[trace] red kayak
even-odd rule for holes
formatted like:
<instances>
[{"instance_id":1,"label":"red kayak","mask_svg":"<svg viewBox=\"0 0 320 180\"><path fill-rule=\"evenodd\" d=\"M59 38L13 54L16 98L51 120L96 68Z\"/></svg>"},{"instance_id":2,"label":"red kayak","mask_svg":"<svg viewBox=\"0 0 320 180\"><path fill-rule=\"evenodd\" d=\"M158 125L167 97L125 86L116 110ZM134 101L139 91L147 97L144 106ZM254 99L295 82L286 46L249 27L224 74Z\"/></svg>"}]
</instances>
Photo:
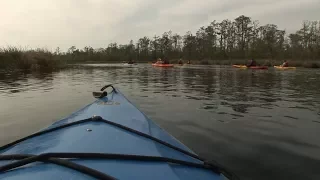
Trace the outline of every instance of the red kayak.
<instances>
[{"instance_id":1,"label":"red kayak","mask_svg":"<svg viewBox=\"0 0 320 180\"><path fill-rule=\"evenodd\" d=\"M161 67L172 67L175 65L171 64L161 64L156 63L152 64L152 66Z\"/></svg>"},{"instance_id":2,"label":"red kayak","mask_svg":"<svg viewBox=\"0 0 320 180\"><path fill-rule=\"evenodd\" d=\"M268 66L252 66L248 67L244 65L233 65L233 67L237 68L252 69L268 69Z\"/></svg>"}]
</instances>

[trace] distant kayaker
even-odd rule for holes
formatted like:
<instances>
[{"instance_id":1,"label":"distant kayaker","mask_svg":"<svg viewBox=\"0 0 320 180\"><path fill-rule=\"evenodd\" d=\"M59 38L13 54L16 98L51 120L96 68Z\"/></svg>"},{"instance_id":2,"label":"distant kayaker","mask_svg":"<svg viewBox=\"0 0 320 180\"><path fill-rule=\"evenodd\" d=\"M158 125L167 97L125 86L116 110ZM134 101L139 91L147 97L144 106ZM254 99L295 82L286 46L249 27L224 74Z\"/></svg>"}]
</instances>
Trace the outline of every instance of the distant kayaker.
<instances>
[{"instance_id":1,"label":"distant kayaker","mask_svg":"<svg viewBox=\"0 0 320 180\"><path fill-rule=\"evenodd\" d=\"M191 64L190 60L188 60L187 64Z\"/></svg>"},{"instance_id":2,"label":"distant kayaker","mask_svg":"<svg viewBox=\"0 0 320 180\"><path fill-rule=\"evenodd\" d=\"M163 62L163 64L169 64L169 60L165 59Z\"/></svg>"},{"instance_id":3,"label":"distant kayaker","mask_svg":"<svg viewBox=\"0 0 320 180\"><path fill-rule=\"evenodd\" d=\"M251 59L247 65L247 67L257 66L257 64L255 60L253 59Z\"/></svg>"},{"instance_id":4,"label":"distant kayaker","mask_svg":"<svg viewBox=\"0 0 320 180\"><path fill-rule=\"evenodd\" d=\"M178 62L178 64L183 64L183 62L181 58Z\"/></svg>"},{"instance_id":5,"label":"distant kayaker","mask_svg":"<svg viewBox=\"0 0 320 180\"><path fill-rule=\"evenodd\" d=\"M288 67L289 65L286 59L283 64L280 66L284 67Z\"/></svg>"},{"instance_id":6,"label":"distant kayaker","mask_svg":"<svg viewBox=\"0 0 320 180\"><path fill-rule=\"evenodd\" d=\"M160 59L162 58L158 58L156 64L163 64L164 62Z\"/></svg>"},{"instance_id":7,"label":"distant kayaker","mask_svg":"<svg viewBox=\"0 0 320 180\"><path fill-rule=\"evenodd\" d=\"M134 62L131 58L128 62L128 64L134 64Z\"/></svg>"}]
</instances>

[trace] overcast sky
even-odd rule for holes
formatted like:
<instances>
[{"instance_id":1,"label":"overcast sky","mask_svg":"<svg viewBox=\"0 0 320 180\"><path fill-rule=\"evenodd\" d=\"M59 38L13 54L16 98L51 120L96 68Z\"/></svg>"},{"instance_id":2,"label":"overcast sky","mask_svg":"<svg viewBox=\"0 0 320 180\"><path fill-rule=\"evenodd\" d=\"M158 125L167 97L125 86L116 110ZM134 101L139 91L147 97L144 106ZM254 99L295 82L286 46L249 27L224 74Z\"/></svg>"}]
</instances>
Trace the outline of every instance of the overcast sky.
<instances>
[{"instance_id":1,"label":"overcast sky","mask_svg":"<svg viewBox=\"0 0 320 180\"><path fill-rule=\"evenodd\" d=\"M59 46L64 50L73 45L82 48L88 45L95 48L102 47L106 47L110 42L127 43L131 39L136 40L140 37L147 36L161 35L165 31L171 30L182 35L189 30L194 32L201 26L207 25L214 20L233 19L242 14L251 17L255 20L259 20L261 24L273 23L290 32L300 28L303 20L320 20L320 0L0 0L0 46L5 46L12 45L26 47L44 47L52 50Z\"/></svg>"}]
</instances>

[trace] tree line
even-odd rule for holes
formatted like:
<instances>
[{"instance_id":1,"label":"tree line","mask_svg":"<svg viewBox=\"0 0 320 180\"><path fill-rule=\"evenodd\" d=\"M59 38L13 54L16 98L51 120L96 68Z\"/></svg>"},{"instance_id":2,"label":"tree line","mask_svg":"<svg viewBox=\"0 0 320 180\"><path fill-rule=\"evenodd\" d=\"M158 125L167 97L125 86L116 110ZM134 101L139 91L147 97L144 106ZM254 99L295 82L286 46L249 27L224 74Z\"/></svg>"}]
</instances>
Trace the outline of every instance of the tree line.
<instances>
[{"instance_id":1,"label":"tree line","mask_svg":"<svg viewBox=\"0 0 320 180\"><path fill-rule=\"evenodd\" d=\"M207 60L211 60L218 64L230 64L231 61L238 60L242 63L246 60L250 59L273 60L293 60L289 63L294 66L315 67L320 67L320 63L314 60L320 60L320 21L304 21L301 28L295 32L289 33L273 24L260 25L258 21L254 20L246 16L242 15L233 20L213 21L207 26L200 27L195 34L189 31L184 35L180 35L171 31L165 32L161 36L156 35L149 37L145 36L139 39L135 42L132 40L127 44L110 43L107 48L99 48L95 49L89 46L79 49L75 46L70 47L66 52L61 51L59 47L53 52L43 49L21 49L14 47L0 48L0 69L5 68L13 69L15 68L26 69L53 68L62 66L66 63L89 62L120 62L132 60L139 62L145 61L154 61L158 58L173 60L181 59L186 60L197 61L203 64L208 64ZM221 61L223 60L232 60L230 61Z\"/></svg>"},{"instance_id":2,"label":"tree line","mask_svg":"<svg viewBox=\"0 0 320 180\"><path fill-rule=\"evenodd\" d=\"M198 31L194 33L189 31L184 35L180 35L171 31L165 32L160 36L149 37L145 36L139 39L135 42L132 40L127 44L110 43L107 48L102 48L94 49L91 47L86 47L82 49L78 49L74 46L70 47L67 52L61 53L59 47L54 54L65 55L70 55L72 60L79 61L93 60L102 61L126 61L131 59L138 61L150 61L158 58L169 59L202 60L244 59L252 58L259 59L280 59L303 60L316 60L320 59L320 21L304 21L301 28L294 33L288 33L284 30L278 28L277 25L272 24L260 25L258 21L253 20L249 17L242 15L232 21L227 19L220 22L214 21L207 26L200 27Z\"/></svg>"}]
</instances>

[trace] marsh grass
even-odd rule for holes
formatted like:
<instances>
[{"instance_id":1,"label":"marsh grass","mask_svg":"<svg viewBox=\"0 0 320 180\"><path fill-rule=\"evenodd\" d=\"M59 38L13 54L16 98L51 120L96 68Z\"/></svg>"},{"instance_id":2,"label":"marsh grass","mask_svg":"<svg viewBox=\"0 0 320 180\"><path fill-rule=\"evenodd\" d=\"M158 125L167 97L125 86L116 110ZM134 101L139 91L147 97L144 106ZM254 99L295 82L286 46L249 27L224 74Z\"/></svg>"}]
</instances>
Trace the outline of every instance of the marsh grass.
<instances>
[{"instance_id":1,"label":"marsh grass","mask_svg":"<svg viewBox=\"0 0 320 180\"><path fill-rule=\"evenodd\" d=\"M0 48L0 68L9 69L25 69L23 70L32 69L53 69L58 67L62 65L62 63L58 55L55 55L51 52L45 49L32 49L20 48L9 46L5 48Z\"/></svg>"}]
</instances>

